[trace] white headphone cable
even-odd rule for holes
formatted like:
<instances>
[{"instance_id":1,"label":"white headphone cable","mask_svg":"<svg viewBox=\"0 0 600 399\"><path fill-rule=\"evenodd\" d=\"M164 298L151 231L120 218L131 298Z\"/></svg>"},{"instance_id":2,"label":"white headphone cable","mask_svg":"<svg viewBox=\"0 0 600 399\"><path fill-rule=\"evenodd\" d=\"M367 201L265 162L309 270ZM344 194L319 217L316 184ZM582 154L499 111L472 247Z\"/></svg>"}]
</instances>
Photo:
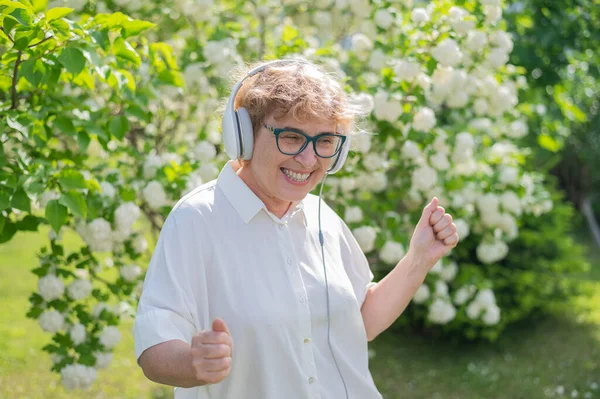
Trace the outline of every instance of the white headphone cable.
<instances>
[{"instance_id":1,"label":"white headphone cable","mask_svg":"<svg viewBox=\"0 0 600 399\"><path fill-rule=\"evenodd\" d=\"M335 364L341 379L343 383L346 396L346 399L349 399L348 391L346 386L345 381L340 370L333 351L330 340L330 313L329 298L327 278L325 263L324 246L324 239L321 227L321 212L322 192L325 180L328 174L328 171L323 178L320 189L319 197L318 216L319 236L319 240L321 245L323 265L325 281L327 296L327 305L328 327L328 331L327 335L329 347Z\"/></svg>"}]
</instances>

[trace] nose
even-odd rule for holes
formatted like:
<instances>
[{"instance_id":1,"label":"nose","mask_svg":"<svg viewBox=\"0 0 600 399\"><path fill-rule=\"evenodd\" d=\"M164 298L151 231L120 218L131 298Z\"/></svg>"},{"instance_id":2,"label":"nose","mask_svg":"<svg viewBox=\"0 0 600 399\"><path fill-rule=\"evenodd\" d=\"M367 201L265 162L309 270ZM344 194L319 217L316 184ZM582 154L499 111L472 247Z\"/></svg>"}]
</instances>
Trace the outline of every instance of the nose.
<instances>
[{"instance_id":1,"label":"nose","mask_svg":"<svg viewBox=\"0 0 600 399\"><path fill-rule=\"evenodd\" d=\"M301 164L304 168L309 169L313 169L315 165L318 161L317 156L314 150L312 143L309 144L303 151L298 154L294 156L294 159Z\"/></svg>"}]
</instances>

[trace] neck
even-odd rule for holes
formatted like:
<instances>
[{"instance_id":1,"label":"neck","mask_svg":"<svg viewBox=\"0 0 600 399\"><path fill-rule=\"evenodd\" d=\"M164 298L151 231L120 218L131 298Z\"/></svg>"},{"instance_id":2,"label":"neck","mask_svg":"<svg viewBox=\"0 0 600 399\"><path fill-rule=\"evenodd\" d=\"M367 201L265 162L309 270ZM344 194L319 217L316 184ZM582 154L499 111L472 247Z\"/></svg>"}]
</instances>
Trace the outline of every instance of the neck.
<instances>
[{"instance_id":1,"label":"neck","mask_svg":"<svg viewBox=\"0 0 600 399\"><path fill-rule=\"evenodd\" d=\"M280 219L286 214L292 204L290 201L284 201L276 198L264 191L257 183L248 167L242 167L236 160L231 164L236 173L259 199L264 203L267 210Z\"/></svg>"}]
</instances>

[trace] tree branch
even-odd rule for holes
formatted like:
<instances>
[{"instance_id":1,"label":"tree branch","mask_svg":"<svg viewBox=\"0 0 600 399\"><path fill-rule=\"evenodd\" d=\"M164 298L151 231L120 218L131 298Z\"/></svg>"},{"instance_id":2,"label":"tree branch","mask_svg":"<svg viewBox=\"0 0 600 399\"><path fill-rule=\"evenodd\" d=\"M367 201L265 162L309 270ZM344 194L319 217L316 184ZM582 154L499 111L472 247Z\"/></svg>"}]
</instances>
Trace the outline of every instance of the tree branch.
<instances>
[{"instance_id":1,"label":"tree branch","mask_svg":"<svg viewBox=\"0 0 600 399\"><path fill-rule=\"evenodd\" d=\"M22 50L19 50L13 71L12 84L12 104L10 109L14 109L13 110L17 108L17 90L16 88L17 84L18 68L21 62L22 52Z\"/></svg>"},{"instance_id":2,"label":"tree branch","mask_svg":"<svg viewBox=\"0 0 600 399\"><path fill-rule=\"evenodd\" d=\"M53 38L52 34L51 36L45 38L39 42L28 46L28 48L31 48L39 45Z\"/></svg>"},{"instance_id":3,"label":"tree branch","mask_svg":"<svg viewBox=\"0 0 600 399\"><path fill-rule=\"evenodd\" d=\"M0 30L6 34L6 35L12 43L14 43L14 39L11 37L9 33L5 31L3 27L0 26Z\"/></svg>"}]
</instances>

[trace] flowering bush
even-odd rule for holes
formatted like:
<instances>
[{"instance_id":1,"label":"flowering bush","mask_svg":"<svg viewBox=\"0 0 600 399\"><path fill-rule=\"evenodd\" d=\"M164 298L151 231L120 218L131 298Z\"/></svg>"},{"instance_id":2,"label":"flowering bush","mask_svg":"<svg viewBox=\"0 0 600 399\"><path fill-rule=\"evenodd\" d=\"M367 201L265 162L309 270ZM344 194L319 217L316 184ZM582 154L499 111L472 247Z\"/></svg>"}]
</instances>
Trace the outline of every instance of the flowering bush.
<instances>
[{"instance_id":1,"label":"flowering bush","mask_svg":"<svg viewBox=\"0 0 600 399\"><path fill-rule=\"evenodd\" d=\"M40 252L38 291L32 294L29 316L38 319L41 328L53 334L53 342L46 346L66 388L84 388L95 380L96 369L106 367L121 336L116 328L122 315L129 314L139 295L148 245L137 221L145 219L156 235L175 200L198 185L215 178L227 157L222 150L217 109L223 95L228 95L230 70L246 60L297 55L316 61L345 82L353 100L373 110L353 141L353 152L341 174L329 178L325 196L349 225L378 275L384 274L402 258L422 208L434 194L454 217L462 242L451 255L435 266L400 321L460 336L494 339L508 322L523 318L570 293L570 288L556 280L584 267L579 257L563 262L574 246L564 239L569 214L557 198L551 198L540 175L523 169L528 150L518 143L528 130L518 102L520 90L527 89L523 69L506 64L513 45L510 35L503 31L500 0L466 0L458 7L445 0L413 6L412 1L320 0L308 9L306 1L254 2L176 0L136 2L127 0L82 2L51 2L48 8L17 2L2 2L0 41L5 46L0 61L0 103L3 158L0 167L0 242L7 242L19 230L36 230L41 222L51 225L50 246ZM86 245L67 255L60 243L63 229L76 230ZM537 273L550 272L555 279L539 279ZM111 274L104 269L117 267L119 273ZM545 256L535 256L542 249L551 251Z\"/></svg>"}]
</instances>

